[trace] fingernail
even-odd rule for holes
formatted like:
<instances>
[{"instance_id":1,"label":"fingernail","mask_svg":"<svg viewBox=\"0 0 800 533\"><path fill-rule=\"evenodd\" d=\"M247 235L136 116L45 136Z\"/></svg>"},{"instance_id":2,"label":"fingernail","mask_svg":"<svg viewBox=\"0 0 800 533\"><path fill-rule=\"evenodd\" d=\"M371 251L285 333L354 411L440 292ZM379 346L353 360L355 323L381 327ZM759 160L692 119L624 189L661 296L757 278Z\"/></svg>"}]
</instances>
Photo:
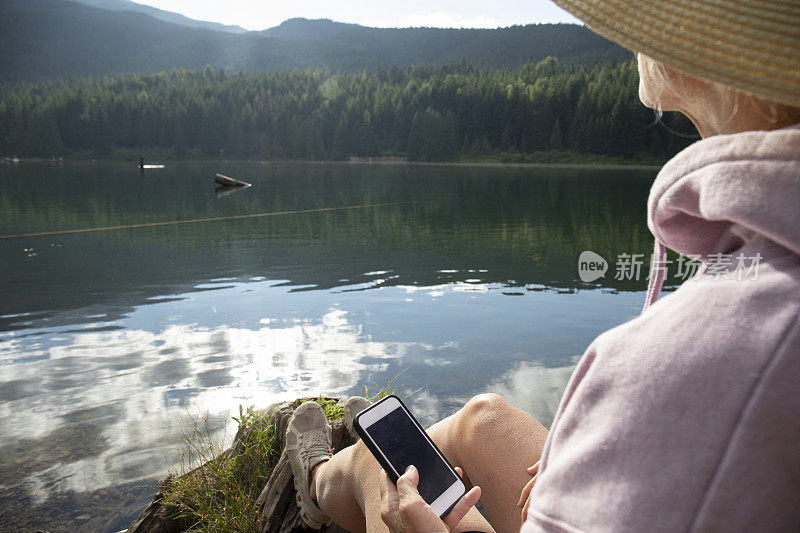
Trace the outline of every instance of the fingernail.
<instances>
[{"instance_id":1,"label":"fingernail","mask_svg":"<svg viewBox=\"0 0 800 533\"><path fill-rule=\"evenodd\" d=\"M410 472L414 467L413 465L410 465L406 468L405 473L406 473Z\"/></svg>"}]
</instances>

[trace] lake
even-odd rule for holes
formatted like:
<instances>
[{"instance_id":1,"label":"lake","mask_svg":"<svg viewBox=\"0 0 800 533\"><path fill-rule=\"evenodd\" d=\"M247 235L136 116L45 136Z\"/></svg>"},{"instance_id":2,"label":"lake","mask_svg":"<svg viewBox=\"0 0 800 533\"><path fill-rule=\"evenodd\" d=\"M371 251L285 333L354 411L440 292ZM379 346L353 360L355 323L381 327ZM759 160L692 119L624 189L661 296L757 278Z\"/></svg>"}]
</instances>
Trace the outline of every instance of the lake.
<instances>
[{"instance_id":1,"label":"lake","mask_svg":"<svg viewBox=\"0 0 800 533\"><path fill-rule=\"evenodd\" d=\"M206 416L230 442L240 405L264 407L276 401L319 395L348 396L395 381L424 425L450 414L476 393L496 391L549 426L575 361L596 335L639 314L647 280L615 279L613 261L620 254L650 254L653 240L646 226L645 203L656 168L530 167L305 163L179 162L141 174L135 163L24 163L0 166L0 236L135 225L139 227L0 238L0 528L113 531L125 528L155 494L153 480L163 477L180 448L182 423L190 416ZM606 276L588 284L578 280L577 259L583 250L592 250L612 263ZM213 181L216 171L254 184L244 190L217 190Z\"/></svg>"}]
</instances>

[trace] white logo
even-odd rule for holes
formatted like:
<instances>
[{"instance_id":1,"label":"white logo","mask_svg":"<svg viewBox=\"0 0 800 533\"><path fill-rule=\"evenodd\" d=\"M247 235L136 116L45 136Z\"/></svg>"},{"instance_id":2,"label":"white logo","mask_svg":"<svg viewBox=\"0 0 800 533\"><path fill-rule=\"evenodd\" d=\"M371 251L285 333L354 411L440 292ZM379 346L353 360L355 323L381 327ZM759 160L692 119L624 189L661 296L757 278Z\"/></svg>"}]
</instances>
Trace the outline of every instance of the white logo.
<instances>
[{"instance_id":1,"label":"white logo","mask_svg":"<svg viewBox=\"0 0 800 533\"><path fill-rule=\"evenodd\" d=\"M608 263L603 257L591 251L584 251L579 255L578 266L578 271L581 281L589 283L596 280L599 278L604 276L608 269Z\"/></svg>"}]
</instances>

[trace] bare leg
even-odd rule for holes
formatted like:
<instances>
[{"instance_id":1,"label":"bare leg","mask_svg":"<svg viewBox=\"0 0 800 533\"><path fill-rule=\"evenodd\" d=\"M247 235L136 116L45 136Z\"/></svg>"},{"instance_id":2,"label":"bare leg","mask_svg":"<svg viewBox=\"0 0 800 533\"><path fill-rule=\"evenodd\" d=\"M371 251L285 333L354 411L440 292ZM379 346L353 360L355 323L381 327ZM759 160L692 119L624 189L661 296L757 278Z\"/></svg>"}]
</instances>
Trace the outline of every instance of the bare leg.
<instances>
[{"instance_id":1,"label":"bare leg","mask_svg":"<svg viewBox=\"0 0 800 533\"><path fill-rule=\"evenodd\" d=\"M468 486L476 484L482 487L482 503L493 527L499 532L518 532L521 525L521 511L516 505L523 487L531 477L525 470L539 459L548 431L531 416L507 403L499 395L487 394L474 397L457 413L437 423L428 430L430 436L452 464L463 468ZM314 472L312 493L321 507L338 524L353 533L387 531L380 517L380 494L381 468L363 444L359 443L336 454L331 460L320 465ZM458 531L491 531L491 527L474 508L459 525Z\"/></svg>"}]
</instances>

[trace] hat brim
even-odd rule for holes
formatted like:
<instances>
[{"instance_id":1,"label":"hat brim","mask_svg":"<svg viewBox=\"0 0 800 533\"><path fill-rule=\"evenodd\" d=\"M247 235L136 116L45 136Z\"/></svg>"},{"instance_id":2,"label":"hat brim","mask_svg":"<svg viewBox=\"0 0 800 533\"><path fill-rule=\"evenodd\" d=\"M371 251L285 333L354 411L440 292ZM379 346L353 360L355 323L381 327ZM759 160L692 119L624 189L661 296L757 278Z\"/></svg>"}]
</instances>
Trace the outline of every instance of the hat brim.
<instances>
[{"instance_id":1,"label":"hat brim","mask_svg":"<svg viewBox=\"0 0 800 533\"><path fill-rule=\"evenodd\" d=\"M784 2L744 0L729 1L701 0L650 0L633 2L625 0L553 0L557 4L583 21L595 32L627 48L644 54L691 74L707 79L787 105L800 107L800 3L791 5Z\"/></svg>"}]
</instances>

